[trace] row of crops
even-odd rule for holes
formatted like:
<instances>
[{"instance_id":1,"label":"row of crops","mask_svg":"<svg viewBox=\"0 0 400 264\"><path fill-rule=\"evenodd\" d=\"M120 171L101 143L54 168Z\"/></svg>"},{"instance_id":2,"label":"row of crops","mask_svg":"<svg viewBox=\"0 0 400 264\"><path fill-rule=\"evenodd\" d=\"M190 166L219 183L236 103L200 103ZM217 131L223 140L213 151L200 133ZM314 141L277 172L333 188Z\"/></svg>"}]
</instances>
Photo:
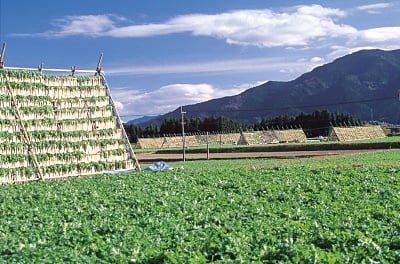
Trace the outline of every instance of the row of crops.
<instances>
[{"instance_id":1,"label":"row of crops","mask_svg":"<svg viewBox=\"0 0 400 264\"><path fill-rule=\"evenodd\" d=\"M50 178L74 176L99 173L109 171L131 169L135 166L134 155L115 111L108 89L100 75L92 76L55 76L25 71L6 70L2 69L0 73L0 169L0 184Z\"/></svg>"},{"instance_id":2,"label":"row of crops","mask_svg":"<svg viewBox=\"0 0 400 264\"><path fill-rule=\"evenodd\" d=\"M102 85L103 83L101 76L97 76L89 78L86 76L73 76L73 78L70 76L43 75L41 72L37 72L20 70L7 70L6 74L0 74L0 82L3 82L7 80L14 82L23 83L29 83L34 84L38 83L47 85L48 86L89 86Z\"/></svg>"},{"instance_id":3,"label":"row of crops","mask_svg":"<svg viewBox=\"0 0 400 264\"><path fill-rule=\"evenodd\" d=\"M15 90L15 95L23 96L27 96L31 95L36 96L50 96L53 98L60 98L82 96L86 97L97 96L104 94L105 87L100 85L92 86L82 86L84 87L76 86L49 86L42 84L38 85L29 83L24 83L24 85L12 85ZM0 93L3 93L7 91L7 82L3 82L3 85L0 85Z\"/></svg>"},{"instance_id":4,"label":"row of crops","mask_svg":"<svg viewBox=\"0 0 400 264\"><path fill-rule=\"evenodd\" d=\"M25 96L17 95L13 97L19 102L20 107L27 107L34 106L32 107L50 106L58 108L64 108L68 107L72 108L79 107L77 108L88 107L103 107L109 105L109 96L86 97L82 98L83 97L57 98L53 98L49 96L30 96L32 95ZM12 106L11 101L11 96L2 94L0 94L0 107L8 107Z\"/></svg>"},{"instance_id":5,"label":"row of crops","mask_svg":"<svg viewBox=\"0 0 400 264\"><path fill-rule=\"evenodd\" d=\"M39 182L27 185L15 185L3 186L0 195L0 263L207 263L211 262L222 263L400 263L400 169L398 162L400 154L397 150L378 153L314 161L254 160L185 162L185 169L154 173L144 171L123 175L103 175L86 178ZM177 168L182 164L170 164Z\"/></svg>"}]
</instances>

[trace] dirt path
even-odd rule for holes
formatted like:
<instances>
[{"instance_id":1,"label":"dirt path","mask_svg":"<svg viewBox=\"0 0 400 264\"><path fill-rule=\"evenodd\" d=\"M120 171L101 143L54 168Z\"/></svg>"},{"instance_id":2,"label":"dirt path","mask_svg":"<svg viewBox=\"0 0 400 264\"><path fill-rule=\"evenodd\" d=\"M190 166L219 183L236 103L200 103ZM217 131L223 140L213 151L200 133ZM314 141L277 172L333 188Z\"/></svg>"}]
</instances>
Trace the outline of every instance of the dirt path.
<instances>
[{"instance_id":1,"label":"dirt path","mask_svg":"<svg viewBox=\"0 0 400 264\"><path fill-rule=\"evenodd\" d=\"M250 159L257 159L261 158L268 159L281 159L304 158L317 158L333 156L339 156L355 154L359 153L363 153L383 151L384 150L366 149L361 150L332 150L310 151L296 151L274 152L246 152L224 153L209 153L209 159ZM183 160L183 154L158 154L148 152L144 153L135 153L140 163L141 162L147 163L159 161L179 161ZM207 155L205 151L204 153L186 153L185 157L187 161L188 160L203 160L207 159Z\"/></svg>"}]
</instances>

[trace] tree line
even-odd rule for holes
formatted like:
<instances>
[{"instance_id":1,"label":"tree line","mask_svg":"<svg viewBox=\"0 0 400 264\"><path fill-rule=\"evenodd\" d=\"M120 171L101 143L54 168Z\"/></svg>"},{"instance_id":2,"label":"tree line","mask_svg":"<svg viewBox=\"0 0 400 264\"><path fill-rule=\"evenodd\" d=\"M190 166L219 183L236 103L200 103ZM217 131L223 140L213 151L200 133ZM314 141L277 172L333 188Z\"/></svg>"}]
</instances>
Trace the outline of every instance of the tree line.
<instances>
[{"instance_id":1,"label":"tree line","mask_svg":"<svg viewBox=\"0 0 400 264\"><path fill-rule=\"evenodd\" d=\"M349 114L344 113L330 112L326 110L317 110L309 114L304 113L300 113L297 117L293 117L286 115L280 116L270 119L263 119L259 122L253 125L254 130L282 129L298 128L302 128L305 133L307 137L311 137L326 136L329 134L329 129L333 126L337 127L348 126L357 126L362 125L363 122L359 119Z\"/></svg>"},{"instance_id":2,"label":"tree line","mask_svg":"<svg viewBox=\"0 0 400 264\"><path fill-rule=\"evenodd\" d=\"M258 130L270 130L274 129L278 130L285 129L302 128L308 137L328 136L330 126L350 126L359 125L363 124L360 120L349 114L333 112L333 113L326 110L318 110L308 114L302 112L296 117L285 115L278 116L270 119L262 119L258 122L254 124L245 124L228 118L223 116L217 117L208 117L201 119L197 117L187 118L184 119L184 127L185 133L191 134L195 133L216 132L236 132ZM165 118L160 126L155 125L151 125L143 128L139 125L129 124L131 125L124 124L126 132L131 142L137 142L137 138L150 137L161 137L167 135L182 133L182 122L180 118Z\"/></svg>"}]
</instances>

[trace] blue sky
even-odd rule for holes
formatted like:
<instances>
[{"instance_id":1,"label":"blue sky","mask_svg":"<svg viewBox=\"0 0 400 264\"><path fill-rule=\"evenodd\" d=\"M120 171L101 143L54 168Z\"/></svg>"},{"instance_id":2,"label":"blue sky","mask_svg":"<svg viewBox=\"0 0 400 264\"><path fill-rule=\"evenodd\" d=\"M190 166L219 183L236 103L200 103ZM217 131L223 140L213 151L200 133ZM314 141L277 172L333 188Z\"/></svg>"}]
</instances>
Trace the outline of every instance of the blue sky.
<instances>
[{"instance_id":1,"label":"blue sky","mask_svg":"<svg viewBox=\"0 0 400 264\"><path fill-rule=\"evenodd\" d=\"M104 53L102 67L123 120L127 121L145 115L154 115L169 112L180 106L236 94L269 80L280 81L292 80L317 66L330 62L336 58L358 50L376 48L388 50L400 48L400 1L362 1L358 0L322 1L223 0L121 0L117 1L95 0L73 0L65 1L43 0L0 0L0 40L7 43L4 61L7 67L36 67L43 62L45 68L55 68L70 69L74 64L79 69L95 69L100 53Z\"/></svg>"}]
</instances>

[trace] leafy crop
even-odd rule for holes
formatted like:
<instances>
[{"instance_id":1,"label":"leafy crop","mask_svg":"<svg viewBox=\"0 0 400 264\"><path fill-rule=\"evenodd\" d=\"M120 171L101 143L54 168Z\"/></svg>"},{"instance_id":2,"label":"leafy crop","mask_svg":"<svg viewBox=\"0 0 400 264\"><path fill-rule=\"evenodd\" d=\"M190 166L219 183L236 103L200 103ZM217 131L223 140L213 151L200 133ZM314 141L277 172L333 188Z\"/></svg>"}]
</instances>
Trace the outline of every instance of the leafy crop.
<instances>
[{"instance_id":1,"label":"leafy crop","mask_svg":"<svg viewBox=\"0 0 400 264\"><path fill-rule=\"evenodd\" d=\"M48 75L26 71L19 71L0 69L0 184L4 184L50 178L99 173L122 169L131 168L133 155L130 151L130 146L113 107L108 88L105 84L102 76L62 76Z\"/></svg>"},{"instance_id":2,"label":"leafy crop","mask_svg":"<svg viewBox=\"0 0 400 264\"><path fill-rule=\"evenodd\" d=\"M81 263L204 263L208 262L239 263L398 263L400 259L400 169L380 162L362 165L364 161L373 160L374 155L360 155L348 159L358 166L339 166L342 158L311 162L305 162L303 166L279 165L264 167L235 166L236 161L230 161L231 167L207 166L207 162L203 162L203 169L196 169L187 161L188 169L156 173L137 172L132 174L106 175L58 181L2 186L0 196L0 262L34 263L49 263L70 262ZM398 152L389 152L375 155L378 160L388 158L389 162L398 159Z\"/></svg>"}]
</instances>

